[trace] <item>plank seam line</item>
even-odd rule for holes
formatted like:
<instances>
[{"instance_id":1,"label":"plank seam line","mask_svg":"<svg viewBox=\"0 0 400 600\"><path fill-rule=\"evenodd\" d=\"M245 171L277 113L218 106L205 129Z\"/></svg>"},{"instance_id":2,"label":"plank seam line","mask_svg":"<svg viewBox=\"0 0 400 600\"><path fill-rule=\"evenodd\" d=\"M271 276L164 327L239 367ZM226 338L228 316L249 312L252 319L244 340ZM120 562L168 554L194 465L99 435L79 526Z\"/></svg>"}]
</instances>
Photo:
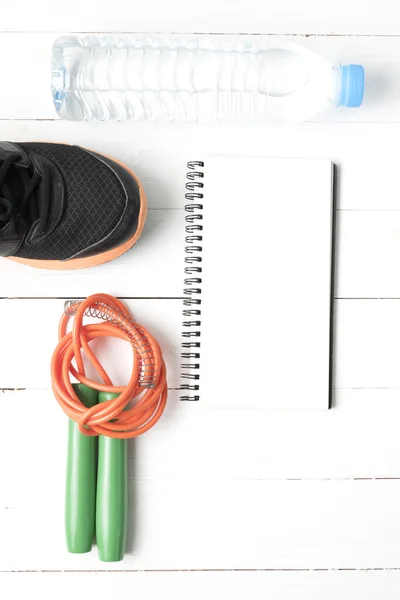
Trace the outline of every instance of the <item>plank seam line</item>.
<instances>
[{"instance_id":1,"label":"plank seam line","mask_svg":"<svg viewBox=\"0 0 400 600\"><path fill-rule=\"evenodd\" d=\"M73 296L63 297L40 297L16 296L14 297L0 297L0 300L80 300L84 298L83 296L79 296L71 297ZM183 297L165 297L161 296L155 297L123 297L119 296L118 299L123 300L183 300Z\"/></svg>"},{"instance_id":2,"label":"plank seam line","mask_svg":"<svg viewBox=\"0 0 400 600\"><path fill-rule=\"evenodd\" d=\"M323 567L319 568L236 568L232 569L226 568L202 569L120 569L116 570L100 569L93 570L53 569L24 570L19 569L11 570L0 570L0 573L94 573L130 573L134 572L139 573L197 573L258 573L262 572L267 573L314 573L318 572L331 573L351 572L355 573L376 572L393 572L400 571L400 567L370 567L362 568L344 567L334 568Z\"/></svg>"},{"instance_id":3,"label":"plank seam line","mask_svg":"<svg viewBox=\"0 0 400 600\"><path fill-rule=\"evenodd\" d=\"M0 295L0 300L79 300L84 298L83 296L79 296L71 297L73 296L63 297L64 296L54 297L19 296L1 297ZM376 301L383 300L396 301L400 300L400 296L377 296L375 297L335 296L334 300ZM125 300L182 300L185 298L180 296L166 297L162 296L140 297L124 297L118 296L118 299Z\"/></svg>"},{"instance_id":4,"label":"plank seam line","mask_svg":"<svg viewBox=\"0 0 400 600\"><path fill-rule=\"evenodd\" d=\"M182 31L177 33L176 31L125 31L115 30L111 31L108 29L107 31L103 30L95 31L63 30L59 31L49 30L0 30L0 34L7 35L64 35L68 34L81 35L100 35L106 33L110 33L114 35L172 35L176 37L184 35L228 36L245 36L294 37L311 38L315 37L320 38L333 38L337 37L350 38L400 38L398 33L363 33L303 32L270 32L266 31L260 32L238 31L220 32L198 31Z\"/></svg>"},{"instance_id":5,"label":"plank seam line","mask_svg":"<svg viewBox=\"0 0 400 600\"><path fill-rule=\"evenodd\" d=\"M307 126L318 126L322 124L327 125L350 125L354 126L377 125L399 125L400 119L384 120L380 120L378 121L365 119L365 120L354 121L338 119L323 119L322 117L318 120L306 122ZM0 117L0 122L30 122L35 123L46 122L64 122L63 120L54 118L38 117ZM340 208L336 210L346 210ZM400 38L400 34L399 36L392 36ZM392 211L397 209L388 209ZM152 208L151 210L158 210Z\"/></svg>"}]
</instances>

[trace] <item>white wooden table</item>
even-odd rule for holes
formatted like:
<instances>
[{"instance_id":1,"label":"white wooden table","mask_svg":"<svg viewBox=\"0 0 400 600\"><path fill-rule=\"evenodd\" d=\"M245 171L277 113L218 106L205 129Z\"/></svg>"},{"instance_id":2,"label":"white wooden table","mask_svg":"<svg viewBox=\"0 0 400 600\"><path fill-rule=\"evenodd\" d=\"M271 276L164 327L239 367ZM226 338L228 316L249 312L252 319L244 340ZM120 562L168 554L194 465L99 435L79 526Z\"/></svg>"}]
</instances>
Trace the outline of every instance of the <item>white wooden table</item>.
<instances>
[{"instance_id":1,"label":"white wooden table","mask_svg":"<svg viewBox=\"0 0 400 600\"><path fill-rule=\"evenodd\" d=\"M61 273L38 272L0 260L1 345L0 404L0 592L2 598L41 597L108 599L111 594L142 598L196 598L351 599L399 598L400 592L400 295L400 9L395 0L338 0L328 3L317 0L205 0L201 2L148 0L140 3L129 0L99 1L24 0L2 6L0 25L0 138L10 140L53 140L84 145L123 159L135 170L147 190L150 211L143 244L115 263L85 272ZM335 392L334 407L330 412L293 412L209 409L178 401L182 281L182 250L175 242L182 231L184 161L211 152L332 158L339 166ZM368 83L362 109L329 111L312 122L283 130L265 128L134 124L72 124L55 119L49 91L49 60L51 44L60 32L153 32L285 35L333 59L364 64ZM130 446L131 521L127 556L121 564L100 564L95 551L91 555L69 556L64 549L63 510L66 422L50 393L48 366L63 298L84 296L103 290L126 298L138 318L154 330L164 348L169 371L170 399L168 410L158 427ZM149 274L140 270L143 252L153 259Z\"/></svg>"}]
</instances>

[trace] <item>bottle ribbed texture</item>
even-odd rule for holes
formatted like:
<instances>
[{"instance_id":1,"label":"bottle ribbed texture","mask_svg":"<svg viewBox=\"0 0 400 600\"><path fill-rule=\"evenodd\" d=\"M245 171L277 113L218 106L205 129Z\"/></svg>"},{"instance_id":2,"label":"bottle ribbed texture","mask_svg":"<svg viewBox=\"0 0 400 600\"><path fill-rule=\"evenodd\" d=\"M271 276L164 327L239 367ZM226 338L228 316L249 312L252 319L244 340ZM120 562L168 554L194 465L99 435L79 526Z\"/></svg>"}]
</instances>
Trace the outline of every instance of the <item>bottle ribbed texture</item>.
<instances>
[{"instance_id":1,"label":"bottle ribbed texture","mask_svg":"<svg viewBox=\"0 0 400 600\"><path fill-rule=\"evenodd\" d=\"M224 121L238 122L267 121L292 112L296 95L303 104L313 94L313 104L329 104L332 91L332 67L305 49L266 48L247 42L216 43L211 40L188 41L138 37L88 36L63 38L56 42L53 53L53 71L52 80L54 101L60 117L78 120L109 120ZM320 82L315 90L315 80Z\"/></svg>"}]
</instances>

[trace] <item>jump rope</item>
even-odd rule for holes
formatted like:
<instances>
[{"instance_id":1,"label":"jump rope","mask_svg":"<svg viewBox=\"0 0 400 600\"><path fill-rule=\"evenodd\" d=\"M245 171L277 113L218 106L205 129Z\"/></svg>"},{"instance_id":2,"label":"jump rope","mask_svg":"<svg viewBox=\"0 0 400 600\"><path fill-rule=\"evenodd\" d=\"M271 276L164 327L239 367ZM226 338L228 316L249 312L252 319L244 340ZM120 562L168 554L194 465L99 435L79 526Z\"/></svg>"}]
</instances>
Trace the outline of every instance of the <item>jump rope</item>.
<instances>
[{"instance_id":1,"label":"jump rope","mask_svg":"<svg viewBox=\"0 0 400 600\"><path fill-rule=\"evenodd\" d=\"M167 401L166 368L159 345L154 337L142 326L136 322L126 306L119 300L107 294L95 294L82 301L67 301L65 305L58 332L59 342L53 353L51 364L52 387L56 399L69 419L65 516L66 541L68 550L73 553L83 553L91 551L95 536L100 560L107 562L123 560L126 542L128 510L127 439L143 434L156 424L163 412ZM134 354L131 378L126 386L114 386L110 378L90 347L90 341L104 337L111 337L128 341ZM96 382L86 376L84 357L90 362L103 383ZM84 317L94 317L103 322L83 324ZM71 319L72 331L66 332ZM72 384L71 376L79 382Z\"/></svg>"}]
</instances>

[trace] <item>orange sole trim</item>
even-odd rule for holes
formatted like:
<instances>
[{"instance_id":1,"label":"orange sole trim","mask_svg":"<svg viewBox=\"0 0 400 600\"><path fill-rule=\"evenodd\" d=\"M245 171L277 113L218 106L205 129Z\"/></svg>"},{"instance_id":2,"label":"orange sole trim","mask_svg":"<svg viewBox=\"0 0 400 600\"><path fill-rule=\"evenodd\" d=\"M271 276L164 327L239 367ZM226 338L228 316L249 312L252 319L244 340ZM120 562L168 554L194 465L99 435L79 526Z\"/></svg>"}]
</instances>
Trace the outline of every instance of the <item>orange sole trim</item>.
<instances>
[{"instance_id":1,"label":"orange sole trim","mask_svg":"<svg viewBox=\"0 0 400 600\"><path fill-rule=\"evenodd\" d=\"M141 235L143 230L147 214L147 199L143 187L132 170L128 168L125 164L116 159L111 157L107 157L120 165L133 176L137 183L139 188L140 204L140 209L137 229L134 235L123 244L111 250L94 255L90 257L70 259L65 261L53 260L42 260L28 259L17 257L5 257L9 260L37 268L53 270L70 270L86 268L97 266L111 261L126 253L137 241Z\"/></svg>"}]
</instances>

